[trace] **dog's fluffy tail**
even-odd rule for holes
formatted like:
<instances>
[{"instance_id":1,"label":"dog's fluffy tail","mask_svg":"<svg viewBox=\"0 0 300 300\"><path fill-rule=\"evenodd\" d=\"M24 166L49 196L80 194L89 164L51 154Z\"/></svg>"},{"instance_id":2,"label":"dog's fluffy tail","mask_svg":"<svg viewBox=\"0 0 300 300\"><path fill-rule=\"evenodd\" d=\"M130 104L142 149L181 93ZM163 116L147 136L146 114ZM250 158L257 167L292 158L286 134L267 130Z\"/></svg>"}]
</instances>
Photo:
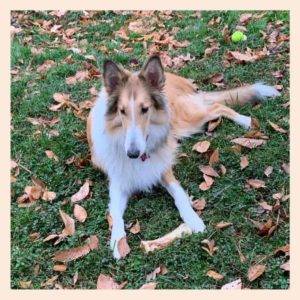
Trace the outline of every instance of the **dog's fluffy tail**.
<instances>
[{"instance_id":1,"label":"dog's fluffy tail","mask_svg":"<svg viewBox=\"0 0 300 300\"><path fill-rule=\"evenodd\" d=\"M267 98L271 97L272 98L279 96L281 94L273 87L260 82L255 84L236 88L228 90L223 91L211 92L200 92L201 96L202 96L205 103L208 104L219 103L229 105L243 105L247 103L254 103L262 101Z\"/></svg>"}]
</instances>

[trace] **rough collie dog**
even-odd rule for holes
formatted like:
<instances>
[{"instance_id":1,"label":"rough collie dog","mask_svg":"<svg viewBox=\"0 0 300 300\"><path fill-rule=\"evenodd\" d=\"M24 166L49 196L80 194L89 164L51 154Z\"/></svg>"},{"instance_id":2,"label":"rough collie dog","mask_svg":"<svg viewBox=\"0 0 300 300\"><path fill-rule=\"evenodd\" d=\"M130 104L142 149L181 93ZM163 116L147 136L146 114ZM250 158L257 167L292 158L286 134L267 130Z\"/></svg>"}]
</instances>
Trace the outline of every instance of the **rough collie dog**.
<instances>
[{"instance_id":1,"label":"rough collie dog","mask_svg":"<svg viewBox=\"0 0 300 300\"><path fill-rule=\"evenodd\" d=\"M140 72L131 73L111 61L104 62L104 85L95 104L88 118L87 129L88 140L93 164L107 174L109 178L109 212L112 218L112 228L110 244L115 258L119 260L118 241L126 236L123 217L129 197L135 192L148 190L158 183L162 185L174 199L175 204L183 221L195 232L202 232L206 229L203 221L192 208L189 197L175 177L172 170L175 159L178 139L189 136L200 131L204 124L219 117L226 117L247 129L251 127L251 117L239 114L224 104L242 104L280 95L275 88L259 83L230 90L215 92L201 92L196 90L194 85L189 80L164 71L159 56L151 56Z\"/></svg>"}]
</instances>

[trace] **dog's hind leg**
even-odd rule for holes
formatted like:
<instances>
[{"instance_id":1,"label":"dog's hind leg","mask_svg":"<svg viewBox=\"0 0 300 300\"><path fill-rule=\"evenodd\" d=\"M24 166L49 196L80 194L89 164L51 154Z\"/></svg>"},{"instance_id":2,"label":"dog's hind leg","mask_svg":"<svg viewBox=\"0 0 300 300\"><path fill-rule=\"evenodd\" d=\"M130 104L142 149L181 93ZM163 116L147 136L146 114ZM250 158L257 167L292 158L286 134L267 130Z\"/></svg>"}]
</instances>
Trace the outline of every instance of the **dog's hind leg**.
<instances>
[{"instance_id":1,"label":"dog's hind leg","mask_svg":"<svg viewBox=\"0 0 300 300\"><path fill-rule=\"evenodd\" d=\"M217 103L213 103L207 110L207 114L205 116L203 121L205 122L205 123L218 118L220 117L224 117L229 119L233 121L246 129L250 129L252 120L251 117L240 114L233 110L233 109L226 106L222 104Z\"/></svg>"},{"instance_id":2,"label":"dog's hind leg","mask_svg":"<svg viewBox=\"0 0 300 300\"><path fill-rule=\"evenodd\" d=\"M113 251L114 258L119 259L121 258L120 254L118 250L118 244L119 240L126 236L126 233L124 228L124 224L123 215L125 211L127 205L128 199L128 195L120 189L119 185L114 182L110 182L109 191L110 197L109 208L109 212L112 219L112 230L111 235L110 246Z\"/></svg>"},{"instance_id":3,"label":"dog's hind leg","mask_svg":"<svg viewBox=\"0 0 300 300\"><path fill-rule=\"evenodd\" d=\"M172 169L170 169L162 175L161 183L167 190L174 200L177 208L183 221L191 228L193 232L202 232L205 230L205 226L202 220L193 209L191 205L189 197L180 184L176 179L173 174Z\"/></svg>"}]
</instances>

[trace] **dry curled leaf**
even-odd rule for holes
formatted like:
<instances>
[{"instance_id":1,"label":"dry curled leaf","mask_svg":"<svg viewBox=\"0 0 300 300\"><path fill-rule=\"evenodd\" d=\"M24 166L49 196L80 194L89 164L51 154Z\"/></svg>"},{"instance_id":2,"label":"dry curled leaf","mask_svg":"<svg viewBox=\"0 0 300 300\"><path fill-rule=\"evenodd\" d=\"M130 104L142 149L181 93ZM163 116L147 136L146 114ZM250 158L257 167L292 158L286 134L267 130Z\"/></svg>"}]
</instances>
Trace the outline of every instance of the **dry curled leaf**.
<instances>
[{"instance_id":1,"label":"dry curled leaf","mask_svg":"<svg viewBox=\"0 0 300 300\"><path fill-rule=\"evenodd\" d=\"M206 200L204 199L196 199L198 200L194 200L192 203L193 208L198 212L200 212L204 209L206 204Z\"/></svg>"},{"instance_id":2,"label":"dry curled leaf","mask_svg":"<svg viewBox=\"0 0 300 300\"><path fill-rule=\"evenodd\" d=\"M97 283L97 289L122 289L127 283L128 282L124 282L120 284L119 284L111 277L107 275L101 274L98 276Z\"/></svg>"},{"instance_id":3,"label":"dry curled leaf","mask_svg":"<svg viewBox=\"0 0 300 300\"><path fill-rule=\"evenodd\" d=\"M199 184L199 189L203 191L209 190L211 186L212 185L209 185L204 181Z\"/></svg>"},{"instance_id":4,"label":"dry curled leaf","mask_svg":"<svg viewBox=\"0 0 300 300\"><path fill-rule=\"evenodd\" d=\"M78 221L83 223L86 219L87 217L87 213L85 209L81 206L77 204L74 205L74 210L73 212L75 217Z\"/></svg>"},{"instance_id":5,"label":"dry curled leaf","mask_svg":"<svg viewBox=\"0 0 300 300\"><path fill-rule=\"evenodd\" d=\"M211 165L211 166L218 163L219 161L219 150L217 149L215 149L211 155L209 159L209 165Z\"/></svg>"},{"instance_id":6,"label":"dry curled leaf","mask_svg":"<svg viewBox=\"0 0 300 300\"><path fill-rule=\"evenodd\" d=\"M224 277L223 275L213 270L209 270L206 274L207 276L212 278L218 281L218 280L222 280Z\"/></svg>"},{"instance_id":7,"label":"dry curled leaf","mask_svg":"<svg viewBox=\"0 0 300 300\"><path fill-rule=\"evenodd\" d=\"M71 198L71 202L75 203L76 202L80 201L84 199L88 196L90 189L90 184L89 180L86 180L84 184L79 190L78 192L74 194Z\"/></svg>"},{"instance_id":8,"label":"dry curled leaf","mask_svg":"<svg viewBox=\"0 0 300 300\"><path fill-rule=\"evenodd\" d=\"M208 127L207 131L210 132L214 131L216 128L221 122L222 118L221 117L213 121L211 121L208 123Z\"/></svg>"},{"instance_id":9,"label":"dry curled leaf","mask_svg":"<svg viewBox=\"0 0 300 300\"><path fill-rule=\"evenodd\" d=\"M42 195L42 198L43 200L52 202L56 197L56 193L51 191L45 190Z\"/></svg>"},{"instance_id":10,"label":"dry curled leaf","mask_svg":"<svg viewBox=\"0 0 300 300\"><path fill-rule=\"evenodd\" d=\"M251 221L257 229L260 236L270 236L274 231L277 227L277 224L274 224L273 220L270 217L265 223L261 223L257 221L253 220L251 220Z\"/></svg>"},{"instance_id":11,"label":"dry curled leaf","mask_svg":"<svg viewBox=\"0 0 300 300\"><path fill-rule=\"evenodd\" d=\"M146 283L141 286L140 289L155 289L157 285L157 283L155 282L148 282L150 283Z\"/></svg>"},{"instance_id":12,"label":"dry curled leaf","mask_svg":"<svg viewBox=\"0 0 300 300\"><path fill-rule=\"evenodd\" d=\"M273 207L273 206L268 204L266 201L263 201L258 204L265 210L268 211L272 211Z\"/></svg>"},{"instance_id":13,"label":"dry curled leaf","mask_svg":"<svg viewBox=\"0 0 300 300\"><path fill-rule=\"evenodd\" d=\"M58 264L54 265L53 269L54 271L63 272L67 270L67 266L64 264Z\"/></svg>"},{"instance_id":14,"label":"dry curled leaf","mask_svg":"<svg viewBox=\"0 0 300 300\"><path fill-rule=\"evenodd\" d=\"M48 71L49 69L55 65L55 62L52 60L45 60L43 64L37 67L37 72L40 73L44 73Z\"/></svg>"},{"instance_id":15,"label":"dry curled leaf","mask_svg":"<svg viewBox=\"0 0 300 300\"><path fill-rule=\"evenodd\" d=\"M140 232L140 224L138 220L136 220L136 223L130 228L130 232L134 234L136 234Z\"/></svg>"},{"instance_id":16,"label":"dry curled leaf","mask_svg":"<svg viewBox=\"0 0 300 300\"><path fill-rule=\"evenodd\" d=\"M213 169L214 168L208 165L204 165L206 166L200 166L200 170L203 174L214 177L219 177L219 174Z\"/></svg>"},{"instance_id":17,"label":"dry curled leaf","mask_svg":"<svg viewBox=\"0 0 300 300\"><path fill-rule=\"evenodd\" d=\"M55 281L57 280L59 276L57 275L56 275L52 277L45 281L46 282L41 283L41 287L51 287L53 286Z\"/></svg>"},{"instance_id":18,"label":"dry curled leaf","mask_svg":"<svg viewBox=\"0 0 300 300\"><path fill-rule=\"evenodd\" d=\"M266 183L262 180L256 179L248 179L247 182L251 187L255 189L264 188L266 187L265 184Z\"/></svg>"},{"instance_id":19,"label":"dry curled leaf","mask_svg":"<svg viewBox=\"0 0 300 300\"><path fill-rule=\"evenodd\" d=\"M280 268L284 270L285 271L290 272L290 260L286 262L281 265Z\"/></svg>"},{"instance_id":20,"label":"dry curled leaf","mask_svg":"<svg viewBox=\"0 0 300 300\"><path fill-rule=\"evenodd\" d=\"M287 132L286 130L282 128L278 125L268 120L268 122L273 129L278 132L286 134L284 133L288 133Z\"/></svg>"},{"instance_id":21,"label":"dry curled leaf","mask_svg":"<svg viewBox=\"0 0 300 300\"><path fill-rule=\"evenodd\" d=\"M72 218L67 214L61 210L59 212L65 226L65 227L62 232L63 235L68 236L72 236L75 232L75 222L73 218Z\"/></svg>"},{"instance_id":22,"label":"dry curled leaf","mask_svg":"<svg viewBox=\"0 0 300 300\"><path fill-rule=\"evenodd\" d=\"M245 13L241 15L239 21L240 23L244 25L248 23L251 19L252 18L252 14L250 13Z\"/></svg>"},{"instance_id":23,"label":"dry curled leaf","mask_svg":"<svg viewBox=\"0 0 300 300\"><path fill-rule=\"evenodd\" d=\"M155 269L155 270L148 274L147 274L146 279L147 283L149 281L155 280L157 275L161 274L162 275L166 274L168 272L167 268L163 265L160 266Z\"/></svg>"},{"instance_id":24,"label":"dry curled leaf","mask_svg":"<svg viewBox=\"0 0 300 300\"><path fill-rule=\"evenodd\" d=\"M230 222L226 222L222 221L218 223L215 225L215 228L220 229L226 228L232 225L232 223Z\"/></svg>"},{"instance_id":25,"label":"dry curled leaf","mask_svg":"<svg viewBox=\"0 0 300 300\"><path fill-rule=\"evenodd\" d=\"M131 250L127 242L127 238L125 237L124 237L119 240L117 245L119 253L121 258L125 258L130 252Z\"/></svg>"},{"instance_id":26,"label":"dry curled leaf","mask_svg":"<svg viewBox=\"0 0 300 300\"><path fill-rule=\"evenodd\" d=\"M240 164L241 170L245 169L249 164L248 156L247 155L243 155L245 156L242 156L240 160Z\"/></svg>"},{"instance_id":27,"label":"dry curled leaf","mask_svg":"<svg viewBox=\"0 0 300 300\"><path fill-rule=\"evenodd\" d=\"M232 282L230 282L226 284L221 287L222 290L227 290L238 289L242 289L242 283L241 279L238 279Z\"/></svg>"},{"instance_id":28,"label":"dry curled leaf","mask_svg":"<svg viewBox=\"0 0 300 300\"><path fill-rule=\"evenodd\" d=\"M184 235L188 235L192 234L192 231L184 222L171 232L155 240L141 241L141 247L146 253L151 252L155 250L159 250L165 248L173 242L174 240L182 238Z\"/></svg>"},{"instance_id":29,"label":"dry curled leaf","mask_svg":"<svg viewBox=\"0 0 300 300\"><path fill-rule=\"evenodd\" d=\"M206 239L202 241L201 242L201 243L207 245L205 246L200 247L207 252L210 256L213 256L215 252L215 251L219 248L215 246L215 242L214 240L210 240Z\"/></svg>"},{"instance_id":30,"label":"dry curled leaf","mask_svg":"<svg viewBox=\"0 0 300 300\"><path fill-rule=\"evenodd\" d=\"M266 141L262 139L242 138L237 138L230 141L234 143L250 149L252 149L262 145L266 143Z\"/></svg>"},{"instance_id":31,"label":"dry curled leaf","mask_svg":"<svg viewBox=\"0 0 300 300\"><path fill-rule=\"evenodd\" d=\"M271 166L270 166L266 167L266 169L264 170L264 174L268 177L272 174L273 170L273 167Z\"/></svg>"},{"instance_id":32,"label":"dry curled leaf","mask_svg":"<svg viewBox=\"0 0 300 300\"><path fill-rule=\"evenodd\" d=\"M201 141L199 142L198 142L194 145L192 149L200 153L204 153L209 149L210 143L209 141Z\"/></svg>"},{"instance_id":33,"label":"dry curled leaf","mask_svg":"<svg viewBox=\"0 0 300 300\"><path fill-rule=\"evenodd\" d=\"M21 289L31 289L32 287L32 282L31 280L27 281L25 281L21 280L20 282L19 280L19 285Z\"/></svg>"},{"instance_id":34,"label":"dry curled leaf","mask_svg":"<svg viewBox=\"0 0 300 300\"><path fill-rule=\"evenodd\" d=\"M282 253L285 254L289 255L290 249L290 244L287 244L278 248L274 251L274 255L278 255Z\"/></svg>"},{"instance_id":35,"label":"dry curled leaf","mask_svg":"<svg viewBox=\"0 0 300 300\"><path fill-rule=\"evenodd\" d=\"M288 163L283 163L282 165L282 169L288 174L290 174L290 164Z\"/></svg>"},{"instance_id":36,"label":"dry curled leaf","mask_svg":"<svg viewBox=\"0 0 300 300\"><path fill-rule=\"evenodd\" d=\"M99 241L97 237L96 236L92 236L86 240L86 244L82 246L69 249L61 251L56 252L54 256L53 260L57 261L66 262L71 261L77 259L86 255L92 250L97 249L99 246Z\"/></svg>"},{"instance_id":37,"label":"dry curled leaf","mask_svg":"<svg viewBox=\"0 0 300 300\"><path fill-rule=\"evenodd\" d=\"M259 277L265 272L266 266L261 264L256 264L258 265L254 265L249 268L248 273L248 280L251 282L258 278Z\"/></svg>"}]
</instances>

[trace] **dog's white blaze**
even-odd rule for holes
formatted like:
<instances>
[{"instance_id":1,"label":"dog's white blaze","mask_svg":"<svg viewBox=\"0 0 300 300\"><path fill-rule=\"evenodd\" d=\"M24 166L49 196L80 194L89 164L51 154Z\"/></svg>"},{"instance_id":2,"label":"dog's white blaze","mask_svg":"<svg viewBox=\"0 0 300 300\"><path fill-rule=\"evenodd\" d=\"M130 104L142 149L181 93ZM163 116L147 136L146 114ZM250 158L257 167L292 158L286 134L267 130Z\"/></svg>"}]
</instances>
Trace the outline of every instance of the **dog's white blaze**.
<instances>
[{"instance_id":1,"label":"dog's white blaze","mask_svg":"<svg viewBox=\"0 0 300 300\"><path fill-rule=\"evenodd\" d=\"M125 151L127 152L132 145L134 145L140 152L142 155L145 151L146 143L145 138L140 127L136 122L136 117L135 119L136 112L135 110L134 99L132 98L129 103L131 108L131 122L130 126L127 131L126 135L125 144Z\"/></svg>"}]
</instances>

